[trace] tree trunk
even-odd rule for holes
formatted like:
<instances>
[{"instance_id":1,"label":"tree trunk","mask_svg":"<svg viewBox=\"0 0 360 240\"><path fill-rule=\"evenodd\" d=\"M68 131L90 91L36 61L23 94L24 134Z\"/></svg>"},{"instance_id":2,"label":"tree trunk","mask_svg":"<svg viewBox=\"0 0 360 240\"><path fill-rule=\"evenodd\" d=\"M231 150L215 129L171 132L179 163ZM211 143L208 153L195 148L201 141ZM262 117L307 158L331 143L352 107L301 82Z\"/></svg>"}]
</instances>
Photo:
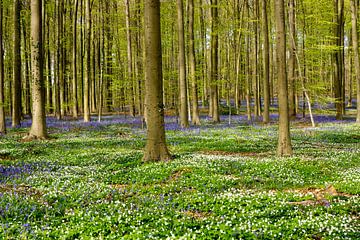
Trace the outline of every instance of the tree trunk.
<instances>
[{"instance_id":1,"label":"tree trunk","mask_svg":"<svg viewBox=\"0 0 360 240\"><path fill-rule=\"evenodd\" d=\"M144 0L144 13L145 35L145 108L147 123L147 138L144 156L144 161L168 161L171 157L166 145L165 134L164 117L163 94L162 62L160 24L160 0Z\"/></svg>"},{"instance_id":2,"label":"tree trunk","mask_svg":"<svg viewBox=\"0 0 360 240\"><path fill-rule=\"evenodd\" d=\"M274 7L275 11L276 33L276 59L277 63L278 83L278 90L279 112L279 128L278 145L278 149L277 154L280 156L285 156L292 155L292 150L290 134L289 118L288 101L288 87L287 83L286 60L286 40L285 23L284 0L275 0L275 5Z\"/></svg>"},{"instance_id":3,"label":"tree trunk","mask_svg":"<svg viewBox=\"0 0 360 240\"><path fill-rule=\"evenodd\" d=\"M263 122L264 124L268 124L270 120L270 115L269 111L270 105L270 85L269 87L270 81L270 61L269 40L268 22L267 11L267 1L269 0L262 0L262 8L263 26L262 30L263 32L264 44L263 58L264 70L263 88L264 94L264 105L263 118Z\"/></svg>"},{"instance_id":4,"label":"tree trunk","mask_svg":"<svg viewBox=\"0 0 360 240\"><path fill-rule=\"evenodd\" d=\"M30 78L30 61L31 61L29 52L28 35L27 31L26 22L24 18L22 22L23 24L23 38L24 54L24 58L25 64L24 62L25 68L24 74L25 84L24 94L25 102L25 107L23 110L23 114L25 115L27 114L31 116L31 109L30 105L31 103Z\"/></svg>"},{"instance_id":5,"label":"tree trunk","mask_svg":"<svg viewBox=\"0 0 360 240\"><path fill-rule=\"evenodd\" d=\"M135 116L135 103L134 98L135 100L134 91L134 79L133 64L132 43L132 38L131 25L130 20L131 22L130 9L130 2L129 0L125 0L126 22L127 42L127 50L128 70L128 78L130 94L129 95L130 103L129 101L130 112L129 110L130 116Z\"/></svg>"},{"instance_id":6,"label":"tree trunk","mask_svg":"<svg viewBox=\"0 0 360 240\"><path fill-rule=\"evenodd\" d=\"M290 47L289 68L288 72L289 74L289 78L288 76L289 84L289 113L290 119L295 119L296 117L295 91L296 71L296 38L296 27L295 4L295 0L289 0L289 37Z\"/></svg>"},{"instance_id":7,"label":"tree trunk","mask_svg":"<svg viewBox=\"0 0 360 240\"><path fill-rule=\"evenodd\" d=\"M73 25L73 50L72 54L73 68L72 91L72 102L73 106L72 113L73 116L76 120L78 117L78 107L77 100L78 102L77 89L77 22L78 4L78 0L74 0L74 6Z\"/></svg>"},{"instance_id":8,"label":"tree trunk","mask_svg":"<svg viewBox=\"0 0 360 240\"><path fill-rule=\"evenodd\" d=\"M354 57L354 65L356 78L357 86L357 116L356 121L359 125L360 123L360 67L359 50L358 35L357 22L358 10L357 1L355 0L351 0L350 2L351 6L352 24L352 41Z\"/></svg>"},{"instance_id":9,"label":"tree trunk","mask_svg":"<svg viewBox=\"0 0 360 240\"><path fill-rule=\"evenodd\" d=\"M20 0L14 0L14 52L13 73L12 96L12 127L20 127L21 115L21 58L21 30L20 19L21 5Z\"/></svg>"},{"instance_id":10,"label":"tree trunk","mask_svg":"<svg viewBox=\"0 0 360 240\"><path fill-rule=\"evenodd\" d=\"M200 125L200 122L198 106L198 89L197 85L196 68L195 48L194 29L194 0L189 0L188 3L189 25L189 54L190 76L191 81L192 101L192 123L195 125Z\"/></svg>"},{"instance_id":11,"label":"tree trunk","mask_svg":"<svg viewBox=\"0 0 360 240\"><path fill-rule=\"evenodd\" d=\"M335 72L334 77L334 88L336 112L336 118L339 120L343 119L344 111L345 107L344 94L344 53L344 0L334 0L335 22L335 31L336 46L339 48L334 53Z\"/></svg>"},{"instance_id":12,"label":"tree trunk","mask_svg":"<svg viewBox=\"0 0 360 240\"><path fill-rule=\"evenodd\" d=\"M218 85L218 48L219 44L218 33L218 0L211 0L211 32L212 30L211 37L211 62L210 66L211 70L211 80L210 84L211 90L212 114L213 122L216 123L220 123L219 108Z\"/></svg>"},{"instance_id":13,"label":"tree trunk","mask_svg":"<svg viewBox=\"0 0 360 240\"><path fill-rule=\"evenodd\" d=\"M5 101L4 92L4 85L5 81L4 76L4 58L3 39L3 2L4 1L0 0L0 135L2 135L6 134L6 125L5 118L4 99Z\"/></svg>"},{"instance_id":14,"label":"tree trunk","mask_svg":"<svg viewBox=\"0 0 360 240\"><path fill-rule=\"evenodd\" d=\"M184 26L183 7L183 0L177 0L177 13L178 35L178 43L179 51L178 55L179 73L179 87L180 92L179 96L180 104L180 112L179 110L180 118L180 124L182 128L188 128L189 126L188 117L187 94L186 72L185 51Z\"/></svg>"},{"instance_id":15,"label":"tree trunk","mask_svg":"<svg viewBox=\"0 0 360 240\"><path fill-rule=\"evenodd\" d=\"M45 108L43 72L43 54L42 31L42 5L41 0L31 0L31 45L32 87L33 116L32 125L28 137L33 138L39 139L43 139L47 137L46 123Z\"/></svg>"},{"instance_id":16,"label":"tree trunk","mask_svg":"<svg viewBox=\"0 0 360 240\"><path fill-rule=\"evenodd\" d=\"M89 97L90 93L89 86L91 74L91 55L90 57L91 51L91 25L90 0L86 0L85 13L86 11L86 21L85 42L85 66L84 87L84 122L90 122L90 99Z\"/></svg>"}]
</instances>

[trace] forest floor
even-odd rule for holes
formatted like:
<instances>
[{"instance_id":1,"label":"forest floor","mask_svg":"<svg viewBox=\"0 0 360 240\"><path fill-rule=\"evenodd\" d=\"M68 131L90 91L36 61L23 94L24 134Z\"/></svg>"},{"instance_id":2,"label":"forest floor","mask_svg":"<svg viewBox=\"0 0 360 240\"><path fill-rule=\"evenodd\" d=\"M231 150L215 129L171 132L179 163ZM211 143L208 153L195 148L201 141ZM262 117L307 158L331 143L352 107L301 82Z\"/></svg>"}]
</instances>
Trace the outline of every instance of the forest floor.
<instances>
[{"instance_id":1,"label":"forest floor","mask_svg":"<svg viewBox=\"0 0 360 240\"><path fill-rule=\"evenodd\" d=\"M120 239L191 239L360 239L360 127L354 124L354 119L336 121L330 116L314 116L318 126L312 129L308 120L298 120L292 123L291 130L294 156L287 158L276 157L277 127L275 123L268 126L247 123L244 117L233 116L230 126L227 116L223 116L223 123L215 125L204 117L202 126L185 129L179 128L175 117L166 117L167 141L174 158L171 162L143 163L141 159L145 141L145 130L141 128L141 119L115 115L105 117L101 123L95 121L85 124L80 121L47 119L51 139L44 141L23 142L22 137L29 131L30 121L25 121L22 128L9 130L9 134L0 138L0 239Z\"/></svg>"}]
</instances>

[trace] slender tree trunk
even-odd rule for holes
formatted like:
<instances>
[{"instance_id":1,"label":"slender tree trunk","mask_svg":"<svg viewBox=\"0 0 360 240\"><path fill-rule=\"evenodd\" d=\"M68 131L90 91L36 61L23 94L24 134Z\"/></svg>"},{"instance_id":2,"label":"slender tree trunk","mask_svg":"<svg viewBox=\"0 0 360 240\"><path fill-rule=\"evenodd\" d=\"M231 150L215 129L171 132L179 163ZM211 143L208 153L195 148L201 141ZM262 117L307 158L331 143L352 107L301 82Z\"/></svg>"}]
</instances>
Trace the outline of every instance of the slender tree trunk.
<instances>
[{"instance_id":1,"label":"slender tree trunk","mask_svg":"<svg viewBox=\"0 0 360 240\"><path fill-rule=\"evenodd\" d=\"M73 107L72 112L73 117L76 119L78 118L78 107L77 100L78 102L77 89L77 40L77 22L78 4L78 0L74 0L74 5L73 24L73 50L72 54L73 67L72 72L73 70L72 89L72 103Z\"/></svg>"},{"instance_id":2,"label":"slender tree trunk","mask_svg":"<svg viewBox=\"0 0 360 240\"><path fill-rule=\"evenodd\" d=\"M252 64L253 62L253 69L252 67L253 73L253 83L254 103L254 114L257 122L260 115L261 109L260 104L261 106L260 99L259 89L260 89L258 78L259 80L259 71L258 67L259 59L258 61L259 56L258 54L259 46L258 48L259 36L259 13L258 8L259 10L259 6L258 0L255 0L254 5L254 11L253 32L254 36L253 55L253 59Z\"/></svg>"},{"instance_id":3,"label":"slender tree trunk","mask_svg":"<svg viewBox=\"0 0 360 240\"><path fill-rule=\"evenodd\" d=\"M185 50L184 28L183 5L183 0L177 0L177 13L178 35L178 42L179 52L178 56L179 72L179 87L180 93L179 97L180 103L180 112L179 110L180 118L180 124L182 128L188 128L189 126L188 116L187 93L186 73Z\"/></svg>"},{"instance_id":4,"label":"slender tree trunk","mask_svg":"<svg viewBox=\"0 0 360 240\"><path fill-rule=\"evenodd\" d=\"M211 94L212 110L212 114L213 122L215 123L219 123L220 121L219 108L218 85L218 49L219 44L218 33L218 0L211 0L211 32L212 30L211 37L211 84L210 82L211 88Z\"/></svg>"},{"instance_id":5,"label":"slender tree trunk","mask_svg":"<svg viewBox=\"0 0 360 240\"><path fill-rule=\"evenodd\" d=\"M145 43L145 107L147 123L147 138L144 156L144 161L165 161L170 159L171 157L166 145L165 134L164 118L163 93L162 91L163 87L161 50L160 17L160 0L144 0Z\"/></svg>"},{"instance_id":6,"label":"slender tree trunk","mask_svg":"<svg viewBox=\"0 0 360 240\"><path fill-rule=\"evenodd\" d=\"M21 30L20 19L21 5L20 0L14 0L14 52L13 73L12 96L12 127L20 127L21 115L21 58Z\"/></svg>"},{"instance_id":7,"label":"slender tree trunk","mask_svg":"<svg viewBox=\"0 0 360 240\"><path fill-rule=\"evenodd\" d=\"M276 33L276 53L278 80L278 90L279 112L279 126L278 149L277 154L280 156L285 156L292 155L292 150L290 134L288 102L288 87L287 83L286 62L286 40L285 23L284 0L275 0L275 5L274 7L275 11Z\"/></svg>"},{"instance_id":8,"label":"slender tree trunk","mask_svg":"<svg viewBox=\"0 0 360 240\"><path fill-rule=\"evenodd\" d=\"M24 54L25 69L24 73L25 85L24 94L25 102L24 115L27 114L31 116L31 109L30 105L31 103L30 78L30 60L31 62L29 51L29 45L27 40L28 38L28 34L27 32L25 19L23 19L23 34Z\"/></svg>"},{"instance_id":9,"label":"slender tree trunk","mask_svg":"<svg viewBox=\"0 0 360 240\"><path fill-rule=\"evenodd\" d=\"M86 11L86 29L85 33L86 37L85 42L85 66L84 87L84 122L90 122L90 97L89 99L90 91L89 86L91 74L91 55L90 57L91 51L91 19L90 0L86 0L85 13Z\"/></svg>"},{"instance_id":10,"label":"slender tree trunk","mask_svg":"<svg viewBox=\"0 0 360 240\"><path fill-rule=\"evenodd\" d=\"M188 3L189 25L189 54L190 76L191 81L192 101L192 123L195 125L200 125L199 111L198 108L198 89L197 85L196 68L195 48L194 29L194 0L189 0Z\"/></svg>"},{"instance_id":11,"label":"slender tree trunk","mask_svg":"<svg viewBox=\"0 0 360 240\"><path fill-rule=\"evenodd\" d=\"M270 61L269 40L268 22L267 11L267 1L269 0L262 0L262 9L263 25L262 32L263 30L264 46L263 56L264 72L263 82L264 100L263 122L263 123L267 124L270 120L270 115L269 111L270 105L270 85L269 87L270 81Z\"/></svg>"},{"instance_id":12,"label":"slender tree trunk","mask_svg":"<svg viewBox=\"0 0 360 240\"><path fill-rule=\"evenodd\" d=\"M136 68L138 95L138 107L139 115L143 116L144 115L143 98L143 77L144 79L143 72L143 53L142 48L143 50L142 31L142 21L141 4L140 0L136 0L136 29L137 27L136 38Z\"/></svg>"},{"instance_id":13,"label":"slender tree trunk","mask_svg":"<svg viewBox=\"0 0 360 240\"><path fill-rule=\"evenodd\" d=\"M295 0L289 0L289 35L290 47L289 68L288 72L289 74L289 78L288 76L289 84L289 113L290 119L295 119L296 117L295 91L296 71L296 58L295 54L296 48L296 27L295 4Z\"/></svg>"},{"instance_id":14,"label":"slender tree trunk","mask_svg":"<svg viewBox=\"0 0 360 240\"><path fill-rule=\"evenodd\" d=\"M32 77L32 90L33 112L33 119L31 128L29 133L29 137L32 138L42 139L47 137L47 132L46 127L44 90L43 71L43 54L42 31L42 0L31 0L31 43Z\"/></svg>"},{"instance_id":15,"label":"slender tree trunk","mask_svg":"<svg viewBox=\"0 0 360 240\"><path fill-rule=\"evenodd\" d=\"M129 101L130 109L130 115L134 117L135 115L135 104L134 97L135 99L134 92L134 79L133 64L132 43L132 36L131 25L130 20L131 22L130 9L130 2L129 0L125 0L126 21L127 37L127 45L128 75L129 88L130 92L129 96L130 102Z\"/></svg>"},{"instance_id":16,"label":"slender tree trunk","mask_svg":"<svg viewBox=\"0 0 360 240\"><path fill-rule=\"evenodd\" d=\"M352 41L354 57L354 65L356 78L357 86L357 116L356 121L359 125L360 123L360 63L359 50L358 35L357 20L358 8L358 4L357 6L358 1L354 0L349 1L351 5L352 25Z\"/></svg>"},{"instance_id":17,"label":"slender tree trunk","mask_svg":"<svg viewBox=\"0 0 360 240\"><path fill-rule=\"evenodd\" d=\"M3 2L4 1L0 0L0 135L2 135L6 134L6 129L5 114L4 103L5 105L4 99L5 101L4 90L4 85L5 81L4 74L4 58L3 39Z\"/></svg>"},{"instance_id":18,"label":"slender tree trunk","mask_svg":"<svg viewBox=\"0 0 360 240\"><path fill-rule=\"evenodd\" d=\"M335 30L336 46L339 48L334 53L335 72L334 77L334 88L336 112L336 119L343 119L345 105L344 98L344 67L344 0L334 0L335 20Z\"/></svg>"},{"instance_id":19,"label":"slender tree trunk","mask_svg":"<svg viewBox=\"0 0 360 240\"><path fill-rule=\"evenodd\" d=\"M52 63L50 45L50 20L46 21L47 29L47 72L47 79L46 98L46 108L48 113L52 113L53 111L53 105L52 98L53 90L52 92L53 87L52 80Z\"/></svg>"}]
</instances>

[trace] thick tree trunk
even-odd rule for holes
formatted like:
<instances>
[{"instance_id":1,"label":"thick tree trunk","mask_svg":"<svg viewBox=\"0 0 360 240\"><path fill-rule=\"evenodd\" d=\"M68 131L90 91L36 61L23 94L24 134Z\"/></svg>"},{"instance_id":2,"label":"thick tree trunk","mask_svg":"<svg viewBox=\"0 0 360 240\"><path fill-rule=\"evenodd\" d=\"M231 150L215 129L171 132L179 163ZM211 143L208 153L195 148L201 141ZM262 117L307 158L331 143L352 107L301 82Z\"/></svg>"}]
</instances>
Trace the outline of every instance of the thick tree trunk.
<instances>
[{"instance_id":1,"label":"thick tree trunk","mask_svg":"<svg viewBox=\"0 0 360 240\"><path fill-rule=\"evenodd\" d=\"M4 102L5 98L4 93L4 85L5 81L4 76L4 58L3 39L3 4L2 0L0 0L0 135L6 134L6 128L5 115Z\"/></svg>"},{"instance_id":2,"label":"thick tree trunk","mask_svg":"<svg viewBox=\"0 0 360 240\"><path fill-rule=\"evenodd\" d=\"M196 125L200 125L200 122L198 106L198 89L197 85L196 68L195 48L194 29L194 0L189 0L188 3L189 25L189 56L190 74L192 97L192 124Z\"/></svg>"},{"instance_id":3,"label":"thick tree trunk","mask_svg":"<svg viewBox=\"0 0 360 240\"><path fill-rule=\"evenodd\" d=\"M262 29L264 41L263 61L264 69L264 71L263 82L264 100L263 123L267 124L270 120L270 115L269 111L270 105L270 85L269 87L270 81L270 66L269 35L268 27L267 6L267 1L269 0L262 0L262 9L263 25Z\"/></svg>"},{"instance_id":4,"label":"thick tree trunk","mask_svg":"<svg viewBox=\"0 0 360 240\"><path fill-rule=\"evenodd\" d=\"M145 44L145 108L147 124L147 138L144 156L144 161L168 161L171 157L166 145L164 119L163 92L162 65L160 23L160 0L144 0Z\"/></svg>"},{"instance_id":5,"label":"thick tree trunk","mask_svg":"<svg viewBox=\"0 0 360 240\"><path fill-rule=\"evenodd\" d=\"M278 83L278 90L279 112L279 126L278 149L277 154L280 156L285 156L292 155L292 150L290 134L289 118L288 101L288 87L287 83L286 60L286 40L285 23L284 0L275 0L275 5L274 7L275 11L276 33L276 59L277 63Z\"/></svg>"},{"instance_id":6,"label":"thick tree trunk","mask_svg":"<svg viewBox=\"0 0 360 240\"><path fill-rule=\"evenodd\" d=\"M13 68L13 72L12 95L12 127L20 127L21 115L21 58L21 30L20 19L21 5L20 0L14 0L14 49Z\"/></svg>"},{"instance_id":7,"label":"thick tree trunk","mask_svg":"<svg viewBox=\"0 0 360 240\"><path fill-rule=\"evenodd\" d=\"M359 49L358 36L357 19L358 9L357 2L359 1L353 0L350 1L351 6L352 24L352 41L354 57L354 65L356 78L357 86L357 116L356 121L359 125L360 123L360 62Z\"/></svg>"},{"instance_id":8,"label":"thick tree trunk","mask_svg":"<svg viewBox=\"0 0 360 240\"><path fill-rule=\"evenodd\" d=\"M29 133L29 137L32 138L42 139L47 137L46 123L45 108L44 89L43 72L43 54L42 31L42 5L41 0L31 0L31 45L32 87L32 91L33 113L32 125Z\"/></svg>"}]
</instances>

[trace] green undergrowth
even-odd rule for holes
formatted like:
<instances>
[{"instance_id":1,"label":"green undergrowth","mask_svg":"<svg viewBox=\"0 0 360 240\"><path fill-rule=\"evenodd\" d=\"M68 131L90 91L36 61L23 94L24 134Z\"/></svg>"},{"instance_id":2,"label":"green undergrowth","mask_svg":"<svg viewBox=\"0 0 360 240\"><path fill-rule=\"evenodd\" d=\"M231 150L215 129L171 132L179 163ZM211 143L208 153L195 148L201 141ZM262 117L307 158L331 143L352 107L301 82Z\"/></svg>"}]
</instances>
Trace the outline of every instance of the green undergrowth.
<instances>
[{"instance_id":1,"label":"green undergrowth","mask_svg":"<svg viewBox=\"0 0 360 240\"><path fill-rule=\"evenodd\" d=\"M167 135L169 147L175 158L171 162L142 163L142 150L145 144L145 131L114 124L94 129L85 127L64 131L54 128L50 139L46 141L22 142L21 138L26 129L10 130L9 135L1 138L0 146L0 239L209 239L360 239L360 128L354 124L344 123L327 123L314 128L306 128L294 125L291 131L295 155L288 158L276 157L277 126L244 126L224 127L204 126L187 130L168 130Z\"/></svg>"}]
</instances>

